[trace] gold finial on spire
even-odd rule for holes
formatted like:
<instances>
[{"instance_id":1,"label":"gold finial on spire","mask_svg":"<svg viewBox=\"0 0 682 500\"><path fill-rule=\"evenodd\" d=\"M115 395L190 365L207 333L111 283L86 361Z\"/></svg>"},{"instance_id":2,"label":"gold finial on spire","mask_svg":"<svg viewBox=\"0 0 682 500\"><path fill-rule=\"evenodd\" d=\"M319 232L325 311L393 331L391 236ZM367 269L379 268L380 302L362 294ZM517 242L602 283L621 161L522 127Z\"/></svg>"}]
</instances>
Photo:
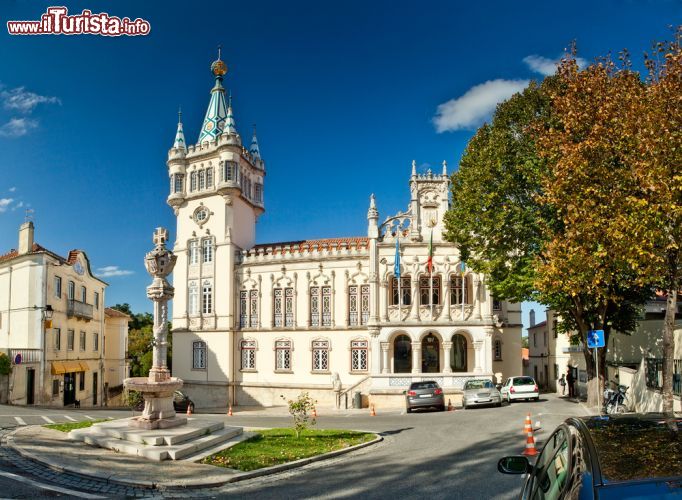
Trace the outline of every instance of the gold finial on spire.
<instances>
[{"instance_id":1,"label":"gold finial on spire","mask_svg":"<svg viewBox=\"0 0 682 500\"><path fill-rule=\"evenodd\" d=\"M222 46L218 44L218 59L212 63L211 68L212 73L217 77L222 77L227 73L228 69L225 63L221 59L221 52Z\"/></svg>"}]
</instances>

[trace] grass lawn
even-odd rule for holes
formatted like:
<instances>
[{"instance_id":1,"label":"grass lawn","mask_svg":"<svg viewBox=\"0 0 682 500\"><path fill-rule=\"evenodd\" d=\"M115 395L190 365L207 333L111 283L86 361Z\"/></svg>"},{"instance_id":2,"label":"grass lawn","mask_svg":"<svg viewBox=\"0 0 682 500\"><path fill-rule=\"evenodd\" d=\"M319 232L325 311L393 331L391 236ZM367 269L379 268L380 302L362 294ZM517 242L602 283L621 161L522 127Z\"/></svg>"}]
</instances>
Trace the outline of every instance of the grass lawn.
<instances>
[{"instance_id":1,"label":"grass lawn","mask_svg":"<svg viewBox=\"0 0 682 500\"><path fill-rule=\"evenodd\" d=\"M307 430L302 432L300 437L296 438L294 430L289 428L276 428L267 430L258 431L257 435L239 444L203 459L201 463L247 471L267 467L322 454L370 441L376 438L375 434L344 430Z\"/></svg>"},{"instance_id":2,"label":"grass lawn","mask_svg":"<svg viewBox=\"0 0 682 500\"><path fill-rule=\"evenodd\" d=\"M90 427L95 423L101 422L108 421L108 419L100 419L92 421L91 420L79 422L72 422L55 424L51 424L43 425L43 427L64 432L70 432L71 430Z\"/></svg>"}]
</instances>

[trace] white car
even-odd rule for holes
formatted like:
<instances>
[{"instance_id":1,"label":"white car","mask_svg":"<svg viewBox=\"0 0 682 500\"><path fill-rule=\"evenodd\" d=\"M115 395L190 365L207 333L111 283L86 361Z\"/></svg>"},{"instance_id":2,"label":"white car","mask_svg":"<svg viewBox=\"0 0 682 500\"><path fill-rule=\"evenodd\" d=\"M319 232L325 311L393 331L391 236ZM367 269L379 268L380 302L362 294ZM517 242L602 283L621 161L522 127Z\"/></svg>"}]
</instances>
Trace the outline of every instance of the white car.
<instances>
[{"instance_id":1,"label":"white car","mask_svg":"<svg viewBox=\"0 0 682 500\"><path fill-rule=\"evenodd\" d=\"M500 392L503 399L509 403L514 400L526 399L527 400L534 399L535 401L539 400L539 389L537 384L533 378L528 376L509 377L502 387L501 386Z\"/></svg>"}]
</instances>

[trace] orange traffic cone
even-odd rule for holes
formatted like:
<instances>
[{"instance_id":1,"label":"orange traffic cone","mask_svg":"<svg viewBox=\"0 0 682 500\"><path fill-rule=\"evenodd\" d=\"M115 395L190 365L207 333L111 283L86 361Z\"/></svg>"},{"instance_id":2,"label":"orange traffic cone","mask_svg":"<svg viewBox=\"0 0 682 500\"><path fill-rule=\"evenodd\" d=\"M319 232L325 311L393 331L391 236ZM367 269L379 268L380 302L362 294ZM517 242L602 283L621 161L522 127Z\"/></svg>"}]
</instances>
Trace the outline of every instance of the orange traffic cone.
<instances>
[{"instance_id":1,"label":"orange traffic cone","mask_svg":"<svg viewBox=\"0 0 682 500\"><path fill-rule=\"evenodd\" d=\"M538 454L535 444L530 414L529 412L525 421L524 431L526 434L526 442L525 449L522 454L528 456L534 456Z\"/></svg>"},{"instance_id":2,"label":"orange traffic cone","mask_svg":"<svg viewBox=\"0 0 682 500\"><path fill-rule=\"evenodd\" d=\"M371 406L371 409L370 416L375 417L376 415L375 407L373 403Z\"/></svg>"},{"instance_id":3,"label":"orange traffic cone","mask_svg":"<svg viewBox=\"0 0 682 500\"><path fill-rule=\"evenodd\" d=\"M232 407L230 403L228 407L228 411L227 415L231 417L232 415L233 417Z\"/></svg>"},{"instance_id":4,"label":"orange traffic cone","mask_svg":"<svg viewBox=\"0 0 682 500\"><path fill-rule=\"evenodd\" d=\"M312 414L313 418L317 418L318 417L316 409L316 407L313 407L313 411Z\"/></svg>"},{"instance_id":5,"label":"orange traffic cone","mask_svg":"<svg viewBox=\"0 0 682 500\"><path fill-rule=\"evenodd\" d=\"M186 412L187 415L192 415L193 411L192 410L192 405L190 404L188 404Z\"/></svg>"},{"instance_id":6,"label":"orange traffic cone","mask_svg":"<svg viewBox=\"0 0 682 500\"><path fill-rule=\"evenodd\" d=\"M451 401L452 400L448 399L448 404L447 411L454 411L454 407L452 406Z\"/></svg>"}]
</instances>

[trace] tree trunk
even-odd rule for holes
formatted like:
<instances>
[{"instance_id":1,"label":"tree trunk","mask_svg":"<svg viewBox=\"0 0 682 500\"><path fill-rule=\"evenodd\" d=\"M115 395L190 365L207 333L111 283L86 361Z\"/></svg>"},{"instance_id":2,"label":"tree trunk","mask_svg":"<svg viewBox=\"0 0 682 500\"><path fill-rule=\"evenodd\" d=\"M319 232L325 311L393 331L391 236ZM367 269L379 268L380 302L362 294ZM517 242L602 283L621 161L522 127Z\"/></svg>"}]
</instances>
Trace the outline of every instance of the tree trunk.
<instances>
[{"instance_id":1,"label":"tree trunk","mask_svg":"<svg viewBox=\"0 0 682 500\"><path fill-rule=\"evenodd\" d=\"M662 397L663 403L662 412L673 412L673 377L674 337L675 315L677 307L677 288L678 290L677 276L675 275L672 281L671 286L667 292L666 310L663 333L662 344L662 351L663 363L662 374L663 378L662 383Z\"/></svg>"}]
</instances>

